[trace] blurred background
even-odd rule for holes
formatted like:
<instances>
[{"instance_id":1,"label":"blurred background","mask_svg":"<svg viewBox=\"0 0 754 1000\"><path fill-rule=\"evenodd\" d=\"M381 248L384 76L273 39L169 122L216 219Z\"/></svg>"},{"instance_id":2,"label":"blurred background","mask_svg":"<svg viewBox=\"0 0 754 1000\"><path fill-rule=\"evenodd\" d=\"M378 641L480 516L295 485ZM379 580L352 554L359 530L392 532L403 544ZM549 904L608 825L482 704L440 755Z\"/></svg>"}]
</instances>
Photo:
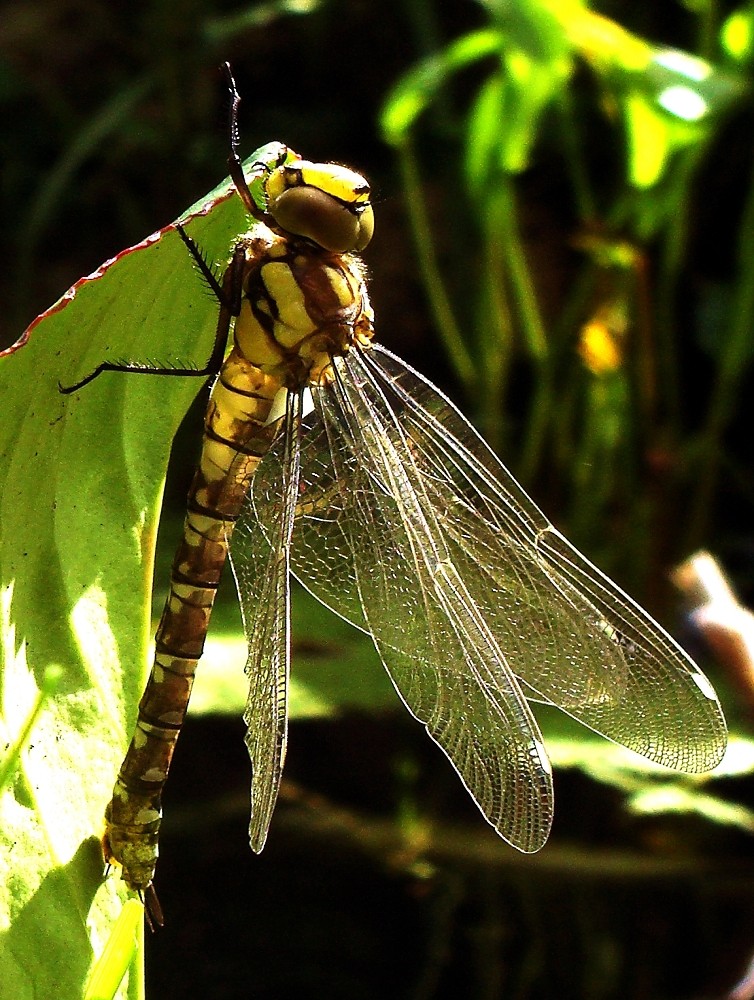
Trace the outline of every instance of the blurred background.
<instances>
[{"instance_id":1,"label":"blurred background","mask_svg":"<svg viewBox=\"0 0 754 1000\"><path fill-rule=\"evenodd\" d=\"M754 985L732 993L754 953L750 727L754 700L746 662L718 641L713 653L669 579L671 569L702 545L720 560L744 604L752 604L754 468L751 459L752 356L754 349L753 7L699 0L585 5L574 0L280 0L263 3L199 0L130 4L61 0L5 4L0 13L0 144L4 265L0 272L0 348L79 277L174 218L221 179L225 171L227 100L218 65L230 60L242 95L241 154L277 138L311 159L344 162L369 176L374 194L377 233L366 253L379 339L451 395L560 529L689 646L716 683L737 739L733 756L714 780L660 777L550 712L542 723L556 766L556 818L552 840L540 855L524 858L498 840L477 813L447 761L399 705L368 642L301 594L295 594L293 726L282 797L263 856L251 856L246 839L249 771L239 707L239 624L230 577L212 632L219 640L171 772L157 886L169 923L148 941L148 995L158 997L603 997L754 997ZM201 421L201 398L176 441L158 553L154 606L160 607Z\"/></svg>"}]
</instances>

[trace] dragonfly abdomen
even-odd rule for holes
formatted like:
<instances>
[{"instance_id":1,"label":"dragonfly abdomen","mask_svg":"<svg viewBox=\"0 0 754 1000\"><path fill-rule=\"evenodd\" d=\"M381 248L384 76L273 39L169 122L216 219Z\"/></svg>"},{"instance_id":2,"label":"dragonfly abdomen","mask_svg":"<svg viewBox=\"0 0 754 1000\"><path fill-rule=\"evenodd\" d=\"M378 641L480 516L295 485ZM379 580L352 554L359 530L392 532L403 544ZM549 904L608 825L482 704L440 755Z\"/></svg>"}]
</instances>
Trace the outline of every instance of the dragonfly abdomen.
<instances>
[{"instance_id":1,"label":"dragonfly abdomen","mask_svg":"<svg viewBox=\"0 0 754 1000\"><path fill-rule=\"evenodd\" d=\"M329 378L333 357L347 352L356 341L366 347L372 336L372 317L361 268L356 259L270 234L240 241L234 257L244 256L246 263L234 331L234 344L213 387L205 419L201 458L190 489L183 535L174 559L169 592L156 636L154 665L140 704L136 729L119 774L106 815L105 855L123 866L123 878L130 887L145 894L151 884L158 853L157 839L161 818L161 795L187 708L197 664L201 656L220 577L227 558L229 539L257 468L279 430L279 421L269 419L275 397L283 389L294 391Z\"/></svg>"},{"instance_id":2,"label":"dragonfly abdomen","mask_svg":"<svg viewBox=\"0 0 754 1000\"><path fill-rule=\"evenodd\" d=\"M229 355L215 384L207 411L201 458L189 492L183 535L174 558L169 592L156 634L154 664L142 698L135 732L115 785L113 798L107 810L106 857L122 864L127 885L144 893L152 881L157 855L157 839L161 816L161 795L188 704L197 664L202 654L217 589L227 556L228 540L256 468L274 438L275 426L266 424L280 381L264 374L240 354L237 347Z\"/></svg>"}]
</instances>

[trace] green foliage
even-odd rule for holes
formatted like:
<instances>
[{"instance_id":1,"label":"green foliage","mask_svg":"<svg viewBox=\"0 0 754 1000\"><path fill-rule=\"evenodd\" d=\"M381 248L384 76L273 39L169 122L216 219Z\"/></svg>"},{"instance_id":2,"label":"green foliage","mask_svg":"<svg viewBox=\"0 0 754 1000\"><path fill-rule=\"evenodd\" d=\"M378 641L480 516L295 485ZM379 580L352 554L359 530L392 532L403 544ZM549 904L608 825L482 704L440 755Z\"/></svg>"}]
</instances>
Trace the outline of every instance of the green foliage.
<instances>
[{"instance_id":1,"label":"green foliage","mask_svg":"<svg viewBox=\"0 0 754 1000\"><path fill-rule=\"evenodd\" d=\"M113 877L103 883L100 838L114 777L126 748L146 674L154 545L166 465L174 433L203 381L105 373L72 396L61 395L59 383L75 383L104 360L175 360L176 331L191 355L181 360L201 368L211 348L217 311L175 230L167 227L82 280L32 325L21 348L0 360L0 392L8 415L0 430L0 594L2 617L1 721L7 789L1 799L0 843L5 871L0 908L4 939L0 948L0 982L9 996L79 996L93 957L99 952L126 895ZM222 261L246 223L243 207L226 181L184 214L186 230L214 261ZM67 930L54 938L65 951L64 957L47 944L57 923ZM248 162L270 154L262 148Z\"/></svg>"},{"instance_id":2,"label":"green foliage","mask_svg":"<svg viewBox=\"0 0 754 1000\"><path fill-rule=\"evenodd\" d=\"M722 40L738 67L654 44L594 11L582 0L483 0L489 26L466 34L424 59L399 80L382 107L381 132L399 155L411 223L430 305L447 352L488 439L526 483L556 478L571 483L571 516L577 540L641 589L651 568L646 557L646 532L682 493L690 517L673 527L667 550L675 554L699 543L710 521L717 486L722 438L739 406L742 379L754 352L749 201L740 228L739 274L727 327L710 350L713 382L706 412L687 427L683 408L685 344L674 315L695 185L705 155L733 110L748 100L747 79L740 73L749 51L751 8L742 9L723 26ZM544 304L537 286L539 268L524 244L518 177L544 160L562 171L558 184L566 190L583 262L562 302ZM455 238L440 254L424 197L430 183L439 181L450 195L444 204ZM604 118L602 145L621 152L611 171L595 165L594 143L582 123L587 114ZM521 420L523 440L509 433L516 382L524 368L534 383ZM651 475L648 457L661 454L668 470L652 504L636 503ZM620 547L595 534L594 525L613 525L616 512L624 525ZM740 464L734 474L752 484ZM650 254L659 256L650 279ZM464 83L463 111L457 95Z\"/></svg>"},{"instance_id":3,"label":"green foliage","mask_svg":"<svg viewBox=\"0 0 754 1000\"><path fill-rule=\"evenodd\" d=\"M111 1000L116 994L138 948L143 944L144 922L144 911L141 902L131 897L125 902L104 948L101 954L93 966L87 981L83 1000Z\"/></svg>"}]
</instances>

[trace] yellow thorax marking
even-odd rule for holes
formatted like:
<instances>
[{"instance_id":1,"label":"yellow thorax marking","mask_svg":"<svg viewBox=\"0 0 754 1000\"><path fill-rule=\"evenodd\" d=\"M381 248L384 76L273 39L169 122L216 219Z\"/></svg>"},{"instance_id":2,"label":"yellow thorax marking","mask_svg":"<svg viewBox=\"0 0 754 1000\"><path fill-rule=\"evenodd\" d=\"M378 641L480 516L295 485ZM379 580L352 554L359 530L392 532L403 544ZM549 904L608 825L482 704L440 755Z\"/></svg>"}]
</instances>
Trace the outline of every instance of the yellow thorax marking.
<instances>
[{"instance_id":1,"label":"yellow thorax marking","mask_svg":"<svg viewBox=\"0 0 754 1000\"><path fill-rule=\"evenodd\" d=\"M325 269L330 287L336 296L341 307L345 308L357 301L358 293L358 287L351 273L344 269L337 269L325 265Z\"/></svg>"},{"instance_id":2,"label":"yellow thorax marking","mask_svg":"<svg viewBox=\"0 0 754 1000\"><path fill-rule=\"evenodd\" d=\"M275 325L275 339L283 348L293 348L306 336L314 330L315 326L307 312L305 296L288 264L281 262L272 262L264 265L261 270L262 280L271 298L275 301L278 312L278 320Z\"/></svg>"}]
</instances>

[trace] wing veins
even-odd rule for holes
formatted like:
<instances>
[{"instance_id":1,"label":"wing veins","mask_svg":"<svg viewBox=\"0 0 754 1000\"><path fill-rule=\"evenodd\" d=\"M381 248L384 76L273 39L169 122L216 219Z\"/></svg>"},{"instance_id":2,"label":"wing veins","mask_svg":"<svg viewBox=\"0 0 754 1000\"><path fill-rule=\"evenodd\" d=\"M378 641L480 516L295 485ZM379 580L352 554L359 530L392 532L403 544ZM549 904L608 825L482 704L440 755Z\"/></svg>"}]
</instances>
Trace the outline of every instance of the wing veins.
<instances>
[{"instance_id":1,"label":"wing veins","mask_svg":"<svg viewBox=\"0 0 754 1000\"><path fill-rule=\"evenodd\" d=\"M287 703L290 660L290 546L295 517L300 471L300 417L302 405L302 394L289 392L282 433L283 459L280 471L282 486L277 502L268 507L268 521L259 518L252 494L248 498L235 530L231 558L236 576L249 649L246 670L249 681L249 693L244 718L247 725L246 742L252 764L251 815L249 831L252 849L258 853L263 849L278 794L287 745L288 710Z\"/></svg>"}]
</instances>

